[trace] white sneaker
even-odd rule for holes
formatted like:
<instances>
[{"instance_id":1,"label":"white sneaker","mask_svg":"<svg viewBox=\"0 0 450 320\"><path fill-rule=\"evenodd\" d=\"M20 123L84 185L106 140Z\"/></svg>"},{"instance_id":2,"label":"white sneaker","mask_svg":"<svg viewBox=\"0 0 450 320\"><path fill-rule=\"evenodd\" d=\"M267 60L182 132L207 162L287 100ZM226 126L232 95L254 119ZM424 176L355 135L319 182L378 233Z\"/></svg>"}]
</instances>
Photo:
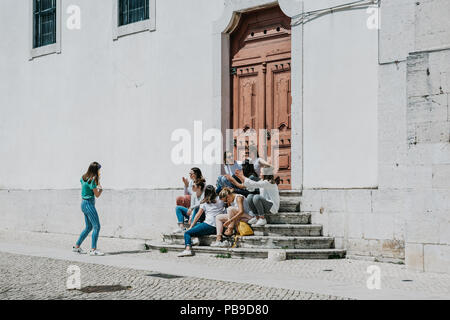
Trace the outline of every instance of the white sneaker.
<instances>
[{"instance_id":1,"label":"white sneaker","mask_svg":"<svg viewBox=\"0 0 450 320\"><path fill-rule=\"evenodd\" d=\"M254 217L248 221L248 224L252 225L256 223L258 220L256 217Z\"/></svg>"},{"instance_id":2,"label":"white sneaker","mask_svg":"<svg viewBox=\"0 0 450 320\"><path fill-rule=\"evenodd\" d=\"M266 225L267 224L267 220L263 218L261 219L260 219L252 226L257 227L261 227Z\"/></svg>"},{"instance_id":3,"label":"white sneaker","mask_svg":"<svg viewBox=\"0 0 450 320\"><path fill-rule=\"evenodd\" d=\"M91 250L89 254L92 256L104 256L104 253L100 252L102 251L96 250Z\"/></svg>"},{"instance_id":4,"label":"white sneaker","mask_svg":"<svg viewBox=\"0 0 450 320\"><path fill-rule=\"evenodd\" d=\"M225 247L231 247L232 244L227 240L226 240L222 242L224 248Z\"/></svg>"},{"instance_id":5,"label":"white sneaker","mask_svg":"<svg viewBox=\"0 0 450 320\"><path fill-rule=\"evenodd\" d=\"M72 251L75 253L82 254L86 254L86 253L80 246L79 248L73 247Z\"/></svg>"},{"instance_id":6,"label":"white sneaker","mask_svg":"<svg viewBox=\"0 0 450 320\"><path fill-rule=\"evenodd\" d=\"M216 241L218 240L214 241L214 242L210 244L210 247L220 247L221 243L221 241Z\"/></svg>"},{"instance_id":7,"label":"white sneaker","mask_svg":"<svg viewBox=\"0 0 450 320\"><path fill-rule=\"evenodd\" d=\"M185 250L179 254L178 253L178 257L184 257L193 256L192 250Z\"/></svg>"},{"instance_id":8,"label":"white sneaker","mask_svg":"<svg viewBox=\"0 0 450 320\"><path fill-rule=\"evenodd\" d=\"M178 234L186 232L185 231L185 229L179 228L175 229L173 232L173 234Z\"/></svg>"},{"instance_id":9,"label":"white sneaker","mask_svg":"<svg viewBox=\"0 0 450 320\"><path fill-rule=\"evenodd\" d=\"M198 237L194 237L193 239L192 237L192 245L194 246L198 246L200 243L200 241Z\"/></svg>"}]
</instances>

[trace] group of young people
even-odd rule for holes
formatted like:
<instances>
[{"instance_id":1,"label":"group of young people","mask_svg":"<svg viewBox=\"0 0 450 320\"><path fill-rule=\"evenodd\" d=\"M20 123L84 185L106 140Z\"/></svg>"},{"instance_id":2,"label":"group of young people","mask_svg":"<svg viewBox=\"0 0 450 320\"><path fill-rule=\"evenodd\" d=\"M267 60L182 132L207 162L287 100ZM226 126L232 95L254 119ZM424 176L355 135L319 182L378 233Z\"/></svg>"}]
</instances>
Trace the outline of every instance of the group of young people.
<instances>
[{"instance_id":1,"label":"group of young people","mask_svg":"<svg viewBox=\"0 0 450 320\"><path fill-rule=\"evenodd\" d=\"M273 169L269 163L259 157L256 149L250 149L248 158L242 163L235 161L231 152L225 152L224 157L224 167L225 175L219 176L215 186L207 185L200 168L192 168L189 174L189 179L183 178L184 188L184 195L177 198L176 214L178 221L178 226L174 233L184 233L185 250L177 256L184 257L193 255L192 246L199 243L198 237L216 234L216 241L211 244L212 247L228 247L232 244L228 240L223 241L223 236L232 236L241 221L245 222L254 227L261 227L267 224L266 215L272 213L278 213L280 202L278 186L273 174Z\"/></svg>"},{"instance_id":2,"label":"group of young people","mask_svg":"<svg viewBox=\"0 0 450 320\"><path fill-rule=\"evenodd\" d=\"M189 174L189 180L183 177L184 189L184 196L177 198L176 214L178 223L175 233L184 233L185 249L179 256L183 257L193 255L192 246L199 243L198 237L208 235L216 235L216 241L210 246L219 247L227 247L231 245L227 240L223 241L223 235L232 236L241 221L256 227L267 225L266 214L277 213L280 205L280 200L278 186L274 178L273 169L269 163L259 157L256 149L250 149L248 157L243 163L235 161L231 152L225 152L224 157L224 163L225 175L219 176L215 185L207 185L200 168L192 168ZM73 248L73 252L81 254L87 254L80 246L92 230L92 244L89 254L93 256L104 256L102 252L97 249L97 243L101 226L95 205L96 199L102 195L103 189L100 183L100 173L101 165L94 161L80 180L82 201L81 208L84 215L86 227L82 232Z\"/></svg>"}]
</instances>

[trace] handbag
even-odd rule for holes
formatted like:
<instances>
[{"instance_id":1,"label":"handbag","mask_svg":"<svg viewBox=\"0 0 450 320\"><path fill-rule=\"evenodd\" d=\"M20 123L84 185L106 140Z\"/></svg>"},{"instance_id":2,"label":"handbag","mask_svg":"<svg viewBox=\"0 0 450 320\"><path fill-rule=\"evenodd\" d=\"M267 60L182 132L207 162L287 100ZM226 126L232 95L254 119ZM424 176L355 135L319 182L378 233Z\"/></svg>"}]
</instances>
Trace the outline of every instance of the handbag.
<instances>
[{"instance_id":1,"label":"handbag","mask_svg":"<svg viewBox=\"0 0 450 320\"><path fill-rule=\"evenodd\" d=\"M250 225L243 221L241 221L238 226L238 232L240 236L251 236L255 234L250 226Z\"/></svg>"},{"instance_id":2,"label":"handbag","mask_svg":"<svg viewBox=\"0 0 450 320\"><path fill-rule=\"evenodd\" d=\"M250 226L250 225L245 222L241 221L237 227L237 231L238 231L234 239L234 242L231 248L236 248L238 244L240 238L244 236L250 236L255 234Z\"/></svg>"}]
</instances>

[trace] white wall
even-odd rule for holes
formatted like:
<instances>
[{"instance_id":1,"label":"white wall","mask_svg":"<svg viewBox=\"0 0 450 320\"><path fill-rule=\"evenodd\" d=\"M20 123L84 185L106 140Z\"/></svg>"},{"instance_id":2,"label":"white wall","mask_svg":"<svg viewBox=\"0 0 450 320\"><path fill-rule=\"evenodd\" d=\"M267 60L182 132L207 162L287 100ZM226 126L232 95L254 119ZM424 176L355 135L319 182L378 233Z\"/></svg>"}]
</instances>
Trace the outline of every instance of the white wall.
<instances>
[{"instance_id":1,"label":"white wall","mask_svg":"<svg viewBox=\"0 0 450 320\"><path fill-rule=\"evenodd\" d=\"M100 161L104 168L103 183L106 188L123 189L181 187L181 175L186 175L190 166L174 166L170 158L170 149L175 144L170 141L172 131L178 128L192 129L194 120L203 120L205 130L213 125L212 118L220 112L220 106L212 105L212 55L211 24L223 11L223 1L197 0L157 0L156 32L145 32L112 41L112 0L63 0L62 53L41 57L29 62L29 1L2 0L0 4L1 37L0 48L0 152L1 156L0 175L0 188L23 189L66 189L79 187L79 178L91 161ZM65 11L72 3L81 7L81 30L69 30L64 26L68 16ZM214 172L205 167L206 174L212 179Z\"/></svg>"},{"instance_id":2,"label":"white wall","mask_svg":"<svg viewBox=\"0 0 450 320\"><path fill-rule=\"evenodd\" d=\"M170 158L170 151L174 144L170 139L172 131L180 127L192 130L194 120L203 120L204 130L216 125L221 106L212 99L213 57L212 23L220 17L224 6L222 1L198 0L175 0L157 1L156 32L139 33L113 41L112 0L62 0L62 52L28 61L30 15L28 1L3 0L1 4L0 17L7 29L2 28L0 94L1 111L0 128L2 163L0 167L0 188L21 189L68 189L78 187L78 179L91 161L100 161L104 167L103 184L111 189L141 189L179 187L181 175L185 175L191 165L174 166ZM304 32L304 187L376 187L376 132L377 74L376 65L377 41L376 32L366 29L367 13L363 10L328 15L306 24ZM81 30L69 30L65 27L67 6L73 4L81 7ZM305 1L305 11L326 7L343 1ZM209 182L214 182L217 168L202 165ZM157 168L170 168L171 175ZM16 15L9 15L13 8Z\"/></svg>"},{"instance_id":3,"label":"white wall","mask_svg":"<svg viewBox=\"0 0 450 320\"><path fill-rule=\"evenodd\" d=\"M378 82L378 30L368 30L367 21L370 15L363 9L329 14L306 23L304 27L304 107L303 111L304 123L304 188L338 188L377 187L377 104ZM340 1L305 1L305 12L344 3Z\"/></svg>"}]
</instances>

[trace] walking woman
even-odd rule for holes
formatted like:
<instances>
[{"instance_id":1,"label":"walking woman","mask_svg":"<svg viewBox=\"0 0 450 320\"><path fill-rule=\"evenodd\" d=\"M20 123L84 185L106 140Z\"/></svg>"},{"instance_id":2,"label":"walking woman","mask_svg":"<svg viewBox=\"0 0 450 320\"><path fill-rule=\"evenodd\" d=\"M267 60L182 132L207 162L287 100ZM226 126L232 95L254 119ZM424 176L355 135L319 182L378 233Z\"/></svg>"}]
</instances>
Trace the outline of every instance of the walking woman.
<instances>
[{"instance_id":1,"label":"walking woman","mask_svg":"<svg viewBox=\"0 0 450 320\"><path fill-rule=\"evenodd\" d=\"M84 214L86 227L81 234L76 244L73 248L73 252L84 254L86 253L80 246L92 230L92 246L89 254L92 256L101 256L105 255L96 248L100 230L100 224L98 214L95 205L95 197L99 198L103 192L103 188L100 184L100 174L101 164L94 162L89 165L88 171L84 174L80 180L82 189L82 198L81 209Z\"/></svg>"}]
</instances>

